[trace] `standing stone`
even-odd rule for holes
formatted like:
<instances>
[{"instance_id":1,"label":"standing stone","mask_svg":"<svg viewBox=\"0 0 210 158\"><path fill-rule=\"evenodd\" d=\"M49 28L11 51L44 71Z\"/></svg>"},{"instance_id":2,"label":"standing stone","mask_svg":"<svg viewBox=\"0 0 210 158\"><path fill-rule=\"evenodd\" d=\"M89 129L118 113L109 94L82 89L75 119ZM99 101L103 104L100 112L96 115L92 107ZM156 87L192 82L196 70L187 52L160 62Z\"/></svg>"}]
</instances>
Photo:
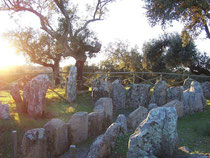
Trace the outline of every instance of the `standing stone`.
<instances>
[{"instance_id":1,"label":"standing stone","mask_svg":"<svg viewBox=\"0 0 210 158\"><path fill-rule=\"evenodd\" d=\"M20 93L20 89L18 83L13 83L10 88L10 93L16 104L17 107L19 104L22 104L22 99Z\"/></svg>"},{"instance_id":2,"label":"standing stone","mask_svg":"<svg viewBox=\"0 0 210 158\"><path fill-rule=\"evenodd\" d=\"M205 82L201 84L202 88L203 88L203 92L206 99L210 100L210 82Z\"/></svg>"},{"instance_id":3,"label":"standing stone","mask_svg":"<svg viewBox=\"0 0 210 158\"><path fill-rule=\"evenodd\" d=\"M149 103L150 95L149 97L150 87L152 87L148 84L133 84L128 91L127 95L127 99L128 101L129 107L134 108L138 108L140 106L147 107Z\"/></svg>"},{"instance_id":4,"label":"standing stone","mask_svg":"<svg viewBox=\"0 0 210 158\"><path fill-rule=\"evenodd\" d=\"M73 139L71 140L71 144L77 144L81 142L86 140L88 137L88 113L86 112L78 112L74 114L73 114L71 118L68 122L67 124L68 126L69 138Z\"/></svg>"},{"instance_id":5,"label":"standing stone","mask_svg":"<svg viewBox=\"0 0 210 158\"><path fill-rule=\"evenodd\" d=\"M159 108L152 109L148 115L147 119L144 120L139 126L134 133L130 136L128 146L127 158L135 158L147 156L168 157L173 157L173 153L178 142L177 123L177 116L176 109L173 107L157 107Z\"/></svg>"},{"instance_id":6,"label":"standing stone","mask_svg":"<svg viewBox=\"0 0 210 158\"><path fill-rule=\"evenodd\" d=\"M71 66L69 73L68 79L67 90L67 98L68 102L72 102L76 100L77 94L77 85L76 81L77 77L77 70L76 66Z\"/></svg>"},{"instance_id":7,"label":"standing stone","mask_svg":"<svg viewBox=\"0 0 210 158\"><path fill-rule=\"evenodd\" d=\"M100 98L95 104L95 108L100 105L102 105L104 108L106 124L106 128L109 127L109 126L112 122L113 112L113 108L112 99L110 98Z\"/></svg>"},{"instance_id":8,"label":"standing stone","mask_svg":"<svg viewBox=\"0 0 210 158\"><path fill-rule=\"evenodd\" d=\"M159 106L161 106L167 103L167 85L165 81L161 80L157 82L156 82L154 90L152 96L150 103L155 103Z\"/></svg>"},{"instance_id":9,"label":"standing stone","mask_svg":"<svg viewBox=\"0 0 210 158\"><path fill-rule=\"evenodd\" d=\"M169 102L166 104L162 106L165 107L175 107L176 109L176 110L178 117L183 117L184 115L183 103L181 101L177 100L173 100Z\"/></svg>"},{"instance_id":10,"label":"standing stone","mask_svg":"<svg viewBox=\"0 0 210 158\"><path fill-rule=\"evenodd\" d=\"M5 120L10 118L10 116L9 105L7 104L2 104L0 101L0 119L1 119Z\"/></svg>"},{"instance_id":11,"label":"standing stone","mask_svg":"<svg viewBox=\"0 0 210 158\"><path fill-rule=\"evenodd\" d=\"M183 91L182 87L172 87L168 88L168 94L167 92L168 97L167 98L167 102L169 102L173 100L177 100L181 101L183 98Z\"/></svg>"},{"instance_id":12,"label":"standing stone","mask_svg":"<svg viewBox=\"0 0 210 158\"><path fill-rule=\"evenodd\" d=\"M89 113L88 116L88 136L90 137L97 136L103 133L103 132L105 128L105 114L104 110L102 111ZM103 109L103 106L102 107Z\"/></svg>"},{"instance_id":13,"label":"standing stone","mask_svg":"<svg viewBox=\"0 0 210 158\"><path fill-rule=\"evenodd\" d=\"M148 112L154 108L157 108L158 107L156 103L151 103L149 104L147 110L148 108Z\"/></svg>"},{"instance_id":14,"label":"standing stone","mask_svg":"<svg viewBox=\"0 0 210 158\"><path fill-rule=\"evenodd\" d=\"M184 90L186 90L190 88L192 80L193 82L194 80L190 78L188 78L184 80L183 86Z\"/></svg>"},{"instance_id":15,"label":"standing stone","mask_svg":"<svg viewBox=\"0 0 210 158\"><path fill-rule=\"evenodd\" d=\"M136 129L143 120L145 120L148 114L148 110L145 108L140 106L140 107L136 109L136 110L131 113L130 114L128 117L128 127L134 129Z\"/></svg>"},{"instance_id":16,"label":"standing stone","mask_svg":"<svg viewBox=\"0 0 210 158\"><path fill-rule=\"evenodd\" d=\"M126 90L123 85L118 81L120 80L115 80L112 84L112 95L113 105L114 109L121 110L121 109L125 109L126 94Z\"/></svg>"},{"instance_id":17,"label":"standing stone","mask_svg":"<svg viewBox=\"0 0 210 158\"><path fill-rule=\"evenodd\" d=\"M127 121L125 115L121 114L117 117L116 123L119 123L120 125L120 133L125 134L126 134L128 130L127 127Z\"/></svg>"},{"instance_id":18,"label":"standing stone","mask_svg":"<svg viewBox=\"0 0 210 158\"><path fill-rule=\"evenodd\" d=\"M184 91L183 97L183 101L184 115L187 114L192 114L196 112L202 112L204 109L206 105L206 100L203 94L203 91L201 86L199 82L195 81L193 81L191 82L191 86L188 90Z\"/></svg>"},{"instance_id":19,"label":"standing stone","mask_svg":"<svg viewBox=\"0 0 210 158\"><path fill-rule=\"evenodd\" d=\"M55 158L62 154L68 150L69 141L68 140L68 130L67 126L64 121L63 121L59 119L52 119L44 125L44 128L46 132L48 141L48 149L50 157Z\"/></svg>"},{"instance_id":20,"label":"standing stone","mask_svg":"<svg viewBox=\"0 0 210 158\"><path fill-rule=\"evenodd\" d=\"M189 91L197 93L199 93L203 94L203 90L201 84L200 83L196 81L192 81L191 84Z\"/></svg>"},{"instance_id":21,"label":"standing stone","mask_svg":"<svg viewBox=\"0 0 210 158\"><path fill-rule=\"evenodd\" d=\"M39 75L34 78L25 86L23 94L23 98L27 113L29 114L29 116L35 117L39 117L43 116L45 111L46 105L46 100L45 96L50 84L50 83L49 79L47 75Z\"/></svg>"},{"instance_id":22,"label":"standing stone","mask_svg":"<svg viewBox=\"0 0 210 158\"><path fill-rule=\"evenodd\" d=\"M92 94L91 94L93 102L95 102L99 99L105 97L110 97L110 91L108 83L104 80L102 79L95 79L94 81L93 79L92 86Z\"/></svg>"},{"instance_id":23,"label":"standing stone","mask_svg":"<svg viewBox=\"0 0 210 158\"><path fill-rule=\"evenodd\" d=\"M36 128L38 129L33 129L26 132L23 137L22 142L22 147L21 145L22 151L22 158L48 158L47 153L47 139L46 135L45 130L44 128Z\"/></svg>"},{"instance_id":24,"label":"standing stone","mask_svg":"<svg viewBox=\"0 0 210 158\"><path fill-rule=\"evenodd\" d=\"M109 157L111 156L111 152L115 144L115 142L119 133L120 129L120 124L116 123L112 123L114 124L111 124L104 134L99 136L93 143L90 148L90 150L88 154L88 158L104 158Z\"/></svg>"}]
</instances>

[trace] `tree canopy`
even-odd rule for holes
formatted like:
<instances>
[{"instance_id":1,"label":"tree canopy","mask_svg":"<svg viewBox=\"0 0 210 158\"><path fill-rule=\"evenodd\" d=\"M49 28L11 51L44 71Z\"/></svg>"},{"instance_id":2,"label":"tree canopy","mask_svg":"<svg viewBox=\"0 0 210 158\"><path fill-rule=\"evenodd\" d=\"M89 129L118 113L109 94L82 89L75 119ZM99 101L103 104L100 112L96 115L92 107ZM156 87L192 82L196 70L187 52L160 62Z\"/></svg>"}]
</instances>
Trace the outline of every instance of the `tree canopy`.
<instances>
[{"instance_id":1,"label":"tree canopy","mask_svg":"<svg viewBox=\"0 0 210 158\"><path fill-rule=\"evenodd\" d=\"M209 10L210 12L209 0L156 0L144 0L146 11L147 9L146 15L151 25L154 26L157 24L161 24L164 28L168 23L170 25L173 20L179 21L183 23L184 25L183 31L182 34L184 43L186 46L186 41L188 40L188 36L194 35L195 37L199 35L202 30L206 31L206 35L210 40L210 35L209 28L210 22L209 24L210 15Z\"/></svg>"},{"instance_id":2,"label":"tree canopy","mask_svg":"<svg viewBox=\"0 0 210 158\"><path fill-rule=\"evenodd\" d=\"M144 43L142 51L143 51L143 66L146 70L156 72L160 71L165 72L169 71L171 72L175 72L179 70L181 68L189 68L192 73L197 74L204 74L208 75L210 71L209 68L209 64L210 60L208 56L204 53L205 54L201 54L196 48L196 46L192 40L188 42L188 43L184 48L182 45L182 40L180 35L178 34L172 34L168 35L163 35L159 38L157 39L153 39L149 42Z\"/></svg>"},{"instance_id":3,"label":"tree canopy","mask_svg":"<svg viewBox=\"0 0 210 158\"><path fill-rule=\"evenodd\" d=\"M94 56L94 53L98 53L101 48L101 44L97 38L94 33L89 27L90 24L103 19L107 10L107 5L115 0L95 0L88 3L84 4L84 9L85 13L81 14L78 10L77 5L74 4L73 1L67 0L55 0L51 1L39 0L12 0L3 0L0 4L0 11L6 11L12 14L20 12L23 13L29 12L39 18L41 27L40 26L39 35L43 32L49 37L53 39L55 43L62 47L64 51L60 52L61 56L65 58L69 56L73 57L76 61L76 65L78 69L78 75L81 80L84 63L89 55L89 57ZM30 30L34 27L32 23Z\"/></svg>"}]
</instances>

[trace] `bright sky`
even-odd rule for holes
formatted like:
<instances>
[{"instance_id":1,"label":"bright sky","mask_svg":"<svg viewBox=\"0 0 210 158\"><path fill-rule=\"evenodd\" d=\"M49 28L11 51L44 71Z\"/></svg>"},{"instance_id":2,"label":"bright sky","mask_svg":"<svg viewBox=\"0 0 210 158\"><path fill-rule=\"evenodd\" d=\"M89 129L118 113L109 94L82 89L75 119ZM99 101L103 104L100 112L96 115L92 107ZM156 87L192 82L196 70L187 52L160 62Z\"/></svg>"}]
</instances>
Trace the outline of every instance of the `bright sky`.
<instances>
[{"instance_id":1,"label":"bright sky","mask_svg":"<svg viewBox=\"0 0 210 158\"><path fill-rule=\"evenodd\" d=\"M131 46L138 45L140 51L144 42L152 38L156 38L160 35L164 33L164 32L159 25L153 28L150 27L145 16L144 15L145 11L142 7L144 3L140 0L120 0L110 5L108 14L105 20L95 23L91 26L96 33L98 37L102 42L103 46L105 46L110 42L114 42L119 39L124 41L128 41L131 45ZM14 48L9 47L9 43L4 40L2 36L0 36L0 46L1 50L0 55L0 67L4 67L8 65L18 65L26 63L23 56L19 55L16 55ZM0 19L4 22L0 26L0 34L1 34L9 30L14 29L16 25L15 25L14 21L10 20L8 16L4 13L0 12ZM200 36L198 40L196 40L197 47L201 52L206 51L210 57L210 40L204 38L205 36L204 32ZM165 32L181 32L183 26L176 22L175 22L172 27L168 28ZM22 19L22 23L25 25L40 25L35 23L36 19L32 16L28 15L29 18ZM97 56L97 59L91 59L88 63L97 63L104 58L102 53ZM62 63L62 65L66 65L73 64L71 60L67 60Z\"/></svg>"}]
</instances>

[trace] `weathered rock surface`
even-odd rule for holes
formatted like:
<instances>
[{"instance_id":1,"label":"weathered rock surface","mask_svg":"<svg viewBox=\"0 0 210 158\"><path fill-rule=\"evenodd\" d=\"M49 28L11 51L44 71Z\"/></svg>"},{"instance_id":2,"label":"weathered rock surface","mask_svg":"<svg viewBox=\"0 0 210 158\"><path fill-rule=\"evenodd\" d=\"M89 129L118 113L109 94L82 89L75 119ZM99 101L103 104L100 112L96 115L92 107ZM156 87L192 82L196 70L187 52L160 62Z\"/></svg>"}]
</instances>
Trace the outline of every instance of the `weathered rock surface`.
<instances>
[{"instance_id":1,"label":"weathered rock surface","mask_svg":"<svg viewBox=\"0 0 210 158\"><path fill-rule=\"evenodd\" d=\"M88 154L88 158L101 158L110 157L112 148L113 148L118 135L120 130L120 124L116 123L112 123L114 124L111 124L104 134L99 136L93 143L90 148L90 150Z\"/></svg>"},{"instance_id":2,"label":"weathered rock surface","mask_svg":"<svg viewBox=\"0 0 210 158\"><path fill-rule=\"evenodd\" d=\"M158 107L156 103L151 103L149 104L147 110L148 108L148 112L154 108L157 108Z\"/></svg>"},{"instance_id":3,"label":"weathered rock surface","mask_svg":"<svg viewBox=\"0 0 210 158\"><path fill-rule=\"evenodd\" d=\"M71 144L77 144L81 142L86 140L88 137L88 113L86 112L78 112L74 114L73 114L69 121L68 120L67 126L68 124L69 138L71 138Z\"/></svg>"},{"instance_id":4,"label":"weathered rock surface","mask_svg":"<svg viewBox=\"0 0 210 158\"><path fill-rule=\"evenodd\" d=\"M94 112L88 114L88 136L90 137L97 136L103 133L105 129L105 115L104 108L102 111ZM103 109L103 106L102 107Z\"/></svg>"},{"instance_id":5,"label":"weathered rock surface","mask_svg":"<svg viewBox=\"0 0 210 158\"><path fill-rule=\"evenodd\" d=\"M126 95L126 90L124 86L118 81L120 80L115 80L112 84L112 95L113 105L114 109L121 110L121 109L125 109Z\"/></svg>"},{"instance_id":6,"label":"weathered rock surface","mask_svg":"<svg viewBox=\"0 0 210 158\"><path fill-rule=\"evenodd\" d=\"M127 99L128 101L129 107L134 108L138 108L140 106L147 107L149 103L149 98L150 100L149 94L150 88L151 86L147 84L133 84L128 91L127 95Z\"/></svg>"},{"instance_id":7,"label":"weathered rock surface","mask_svg":"<svg viewBox=\"0 0 210 158\"><path fill-rule=\"evenodd\" d=\"M203 88L203 92L206 99L210 100L210 82L205 82L201 84L202 88Z\"/></svg>"},{"instance_id":8,"label":"weathered rock surface","mask_svg":"<svg viewBox=\"0 0 210 158\"><path fill-rule=\"evenodd\" d=\"M190 78L188 78L184 80L183 86L184 90L186 90L190 88L192 80L193 82L194 80Z\"/></svg>"},{"instance_id":9,"label":"weathered rock surface","mask_svg":"<svg viewBox=\"0 0 210 158\"><path fill-rule=\"evenodd\" d=\"M17 107L19 104L22 104L22 99L20 93L20 89L18 83L13 83L10 88L10 93L16 104ZM18 108L17 110L19 110Z\"/></svg>"},{"instance_id":10,"label":"weathered rock surface","mask_svg":"<svg viewBox=\"0 0 210 158\"><path fill-rule=\"evenodd\" d=\"M26 132L23 137L22 142L22 147L21 145L22 151L22 157L25 158L48 158L47 153L47 137L44 128L36 128L38 129L33 129Z\"/></svg>"},{"instance_id":11,"label":"weathered rock surface","mask_svg":"<svg viewBox=\"0 0 210 158\"><path fill-rule=\"evenodd\" d=\"M95 102L99 99L105 97L110 97L110 91L108 83L104 80L100 79L95 79L94 81L93 79L92 86L92 98L93 102Z\"/></svg>"},{"instance_id":12,"label":"weathered rock surface","mask_svg":"<svg viewBox=\"0 0 210 158\"><path fill-rule=\"evenodd\" d=\"M134 129L136 129L143 120L145 120L148 114L148 110L145 108L140 106L140 107L136 109L136 110L131 113L130 114L128 117L128 127Z\"/></svg>"},{"instance_id":13,"label":"weathered rock surface","mask_svg":"<svg viewBox=\"0 0 210 158\"><path fill-rule=\"evenodd\" d=\"M136 130L135 133L130 136L128 146L127 158L137 158L147 156L168 157L172 157L173 153L178 141L177 126L177 116L176 109L173 107L157 107L159 108L152 109L148 115L147 119L144 120L139 126Z\"/></svg>"},{"instance_id":14,"label":"weathered rock surface","mask_svg":"<svg viewBox=\"0 0 210 158\"><path fill-rule=\"evenodd\" d=\"M95 104L95 108L93 109L97 108L95 109L99 108L96 106L102 105L104 108L105 116L105 118L106 122L105 120L106 126L105 124L106 128L110 126L109 125L112 123L113 113L113 108L112 99L110 98L100 98Z\"/></svg>"},{"instance_id":15,"label":"weathered rock surface","mask_svg":"<svg viewBox=\"0 0 210 158\"><path fill-rule=\"evenodd\" d=\"M117 117L116 122L116 123L120 124L120 133L125 134L126 134L128 130L127 127L127 120L125 116L126 115L121 114Z\"/></svg>"},{"instance_id":16,"label":"weathered rock surface","mask_svg":"<svg viewBox=\"0 0 210 158\"><path fill-rule=\"evenodd\" d=\"M49 79L47 75L39 75L34 78L25 86L23 94L23 98L27 113L29 114L29 116L35 117L39 117L43 116L44 112L45 112L46 104L46 100L45 96L50 84L50 83Z\"/></svg>"},{"instance_id":17,"label":"weathered rock surface","mask_svg":"<svg viewBox=\"0 0 210 158\"><path fill-rule=\"evenodd\" d=\"M49 156L53 158L55 158L62 154L66 151L68 150L69 146L68 134L68 130L67 126L64 121L63 121L59 119L52 119L44 125L44 128L47 135L48 142L48 146Z\"/></svg>"},{"instance_id":18,"label":"weathered rock surface","mask_svg":"<svg viewBox=\"0 0 210 158\"><path fill-rule=\"evenodd\" d=\"M159 106L161 106L167 103L167 85L165 81L161 80L157 82L156 81L155 87L153 92L152 97L150 101L150 103L155 103Z\"/></svg>"},{"instance_id":19,"label":"weathered rock surface","mask_svg":"<svg viewBox=\"0 0 210 158\"><path fill-rule=\"evenodd\" d=\"M9 106L8 104L2 104L0 100L0 119L7 120L5 119L10 119L10 115Z\"/></svg>"},{"instance_id":20,"label":"weathered rock surface","mask_svg":"<svg viewBox=\"0 0 210 158\"><path fill-rule=\"evenodd\" d=\"M184 115L187 114L192 114L196 112L202 112L204 109L206 105L206 100L203 94L203 91L201 86L199 82L195 81L193 81L191 82L191 86L188 90L184 91L183 96L183 101L182 99L184 111Z\"/></svg>"},{"instance_id":21,"label":"weathered rock surface","mask_svg":"<svg viewBox=\"0 0 210 158\"><path fill-rule=\"evenodd\" d=\"M183 97L183 88L181 87L169 87L168 89L167 96L168 94L167 101L168 102L169 102L173 100L177 100L182 101Z\"/></svg>"},{"instance_id":22,"label":"weathered rock surface","mask_svg":"<svg viewBox=\"0 0 210 158\"><path fill-rule=\"evenodd\" d=\"M183 117L184 115L183 103L181 101L177 100L174 100L169 102L166 104L162 106L165 107L175 107L176 109L176 110L178 117Z\"/></svg>"},{"instance_id":23,"label":"weathered rock surface","mask_svg":"<svg viewBox=\"0 0 210 158\"><path fill-rule=\"evenodd\" d=\"M68 79L67 90L67 98L68 102L72 102L76 100L77 94L77 85L76 81L77 77L77 70L76 66L71 66L69 73Z\"/></svg>"}]
</instances>

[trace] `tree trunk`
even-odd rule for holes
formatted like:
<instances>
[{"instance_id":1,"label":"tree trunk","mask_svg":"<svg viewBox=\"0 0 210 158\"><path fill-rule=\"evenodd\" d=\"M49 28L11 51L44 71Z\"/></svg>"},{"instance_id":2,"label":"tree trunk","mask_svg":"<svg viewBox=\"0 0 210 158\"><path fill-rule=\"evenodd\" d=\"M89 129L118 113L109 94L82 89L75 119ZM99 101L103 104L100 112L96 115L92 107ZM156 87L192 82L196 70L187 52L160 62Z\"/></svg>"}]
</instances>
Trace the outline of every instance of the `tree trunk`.
<instances>
[{"instance_id":1,"label":"tree trunk","mask_svg":"<svg viewBox=\"0 0 210 158\"><path fill-rule=\"evenodd\" d=\"M82 90L83 88L83 70L85 61L77 60L76 61L75 65L77 68L77 86L78 90Z\"/></svg>"},{"instance_id":2,"label":"tree trunk","mask_svg":"<svg viewBox=\"0 0 210 158\"><path fill-rule=\"evenodd\" d=\"M60 73L59 68L60 70L59 61L55 61L53 69L54 81L55 86L58 86L60 83Z\"/></svg>"}]
</instances>

